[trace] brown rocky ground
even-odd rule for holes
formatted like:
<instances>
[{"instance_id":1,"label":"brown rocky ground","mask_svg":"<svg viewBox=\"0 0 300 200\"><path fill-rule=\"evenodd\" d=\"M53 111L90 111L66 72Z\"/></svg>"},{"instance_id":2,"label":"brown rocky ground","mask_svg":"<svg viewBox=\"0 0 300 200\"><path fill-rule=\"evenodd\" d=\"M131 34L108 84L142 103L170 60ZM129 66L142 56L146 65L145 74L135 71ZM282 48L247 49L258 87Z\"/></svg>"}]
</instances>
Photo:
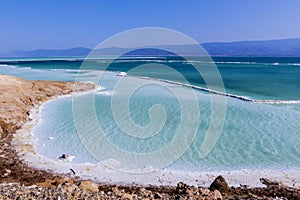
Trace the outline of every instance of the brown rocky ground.
<instances>
[{"instance_id":1,"label":"brown rocky ground","mask_svg":"<svg viewBox=\"0 0 300 200\"><path fill-rule=\"evenodd\" d=\"M59 95L73 93L73 89L74 83L70 82L44 81L29 81L14 77L4 75L0 75L0 199L125 199L207 199L292 199L300 199L300 190L281 185L281 184L264 179L260 180L268 187L260 188L247 188L246 186L234 188L228 186L223 177L219 177L213 182L209 188L189 186L183 183L178 183L176 187L168 186L153 186L143 187L139 186L105 185L98 184L87 180L72 179L62 174L58 175L48 171L38 170L27 166L25 162L20 159L11 145L13 135L29 118L30 111L33 107ZM83 91L92 89L96 86L86 83L77 83L76 91Z\"/></svg>"}]
</instances>

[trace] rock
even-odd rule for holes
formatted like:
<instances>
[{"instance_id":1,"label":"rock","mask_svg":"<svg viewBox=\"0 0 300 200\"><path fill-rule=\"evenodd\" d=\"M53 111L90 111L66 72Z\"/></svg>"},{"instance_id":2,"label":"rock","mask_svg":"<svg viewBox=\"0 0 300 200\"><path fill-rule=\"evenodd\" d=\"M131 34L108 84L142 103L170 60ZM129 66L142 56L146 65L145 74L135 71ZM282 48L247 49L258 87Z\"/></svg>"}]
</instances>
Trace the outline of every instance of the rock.
<instances>
[{"instance_id":1,"label":"rock","mask_svg":"<svg viewBox=\"0 0 300 200\"><path fill-rule=\"evenodd\" d=\"M119 197L122 197L123 193L124 192L118 192L115 194Z\"/></svg>"},{"instance_id":2,"label":"rock","mask_svg":"<svg viewBox=\"0 0 300 200\"><path fill-rule=\"evenodd\" d=\"M209 196L210 197L212 198L210 199L217 200L222 200L223 199L221 194L218 190L215 190L211 191L211 192Z\"/></svg>"},{"instance_id":3,"label":"rock","mask_svg":"<svg viewBox=\"0 0 300 200\"><path fill-rule=\"evenodd\" d=\"M153 193L149 190L144 189L146 188L141 187L140 189L139 187L138 193L139 193L141 197L146 198L150 197L152 194Z\"/></svg>"},{"instance_id":4,"label":"rock","mask_svg":"<svg viewBox=\"0 0 300 200\"><path fill-rule=\"evenodd\" d=\"M188 187L187 184L186 184L182 182L178 182L177 184L176 191L178 194L186 194L189 192L187 191Z\"/></svg>"},{"instance_id":5,"label":"rock","mask_svg":"<svg viewBox=\"0 0 300 200\"><path fill-rule=\"evenodd\" d=\"M142 187L142 188L139 189L139 192L143 194L144 192L145 194L146 189Z\"/></svg>"},{"instance_id":6,"label":"rock","mask_svg":"<svg viewBox=\"0 0 300 200\"><path fill-rule=\"evenodd\" d=\"M76 157L66 154L62 154L59 158L60 160L72 162L72 160Z\"/></svg>"},{"instance_id":7,"label":"rock","mask_svg":"<svg viewBox=\"0 0 300 200\"><path fill-rule=\"evenodd\" d=\"M193 197L195 195L199 195L198 189L196 187L190 186L187 188L187 194L189 197Z\"/></svg>"},{"instance_id":8,"label":"rock","mask_svg":"<svg viewBox=\"0 0 300 200\"><path fill-rule=\"evenodd\" d=\"M75 171L71 168L70 167L70 171L71 171L73 175L76 175Z\"/></svg>"},{"instance_id":9,"label":"rock","mask_svg":"<svg viewBox=\"0 0 300 200\"><path fill-rule=\"evenodd\" d=\"M119 191L118 187L112 187L111 189L114 194L115 192L115 194L119 192Z\"/></svg>"},{"instance_id":10,"label":"rock","mask_svg":"<svg viewBox=\"0 0 300 200\"><path fill-rule=\"evenodd\" d=\"M72 184L74 183L72 179L66 178L57 178L53 179L47 179L43 182L38 183L36 184L37 186L49 188L53 187L57 187L67 183Z\"/></svg>"},{"instance_id":11,"label":"rock","mask_svg":"<svg viewBox=\"0 0 300 200\"><path fill-rule=\"evenodd\" d=\"M74 192L78 189L78 186L74 184L66 184L64 187L65 190L70 194Z\"/></svg>"},{"instance_id":12,"label":"rock","mask_svg":"<svg viewBox=\"0 0 300 200\"><path fill-rule=\"evenodd\" d=\"M213 182L210 186L209 189L212 190L219 190L221 192L227 192L229 189L229 187L226 181L222 176L218 176Z\"/></svg>"},{"instance_id":13,"label":"rock","mask_svg":"<svg viewBox=\"0 0 300 200\"><path fill-rule=\"evenodd\" d=\"M89 180L84 180L86 181L81 181L80 186L79 185L80 189L81 189L92 192L98 192L99 190L99 185Z\"/></svg>"},{"instance_id":14,"label":"rock","mask_svg":"<svg viewBox=\"0 0 300 200\"><path fill-rule=\"evenodd\" d=\"M161 199L163 196L159 193L155 193L154 195L154 199Z\"/></svg>"},{"instance_id":15,"label":"rock","mask_svg":"<svg viewBox=\"0 0 300 200\"><path fill-rule=\"evenodd\" d=\"M282 184L278 182L276 182L266 178L260 178L260 180L259 178L260 182L268 187L275 186L282 186Z\"/></svg>"},{"instance_id":16,"label":"rock","mask_svg":"<svg viewBox=\"0 0 300 200\"><path fill-rule=\"evenodd\" d=\"M58 158L61 159L65 159L69 156L67 154L63 154Z\"/></svg>"},{"instance_id":17,"label":"rock","mask_svg":"<svg viewBox=\"0 0 300 200\"><path fill-rule=\"evenodd\" d=\"M12 171L9 169L5 169L4 173L3 173L2 177L9 177L10 176Z\"/></svg>"},{"instance_id":18,"label":"rock","mask_svg":"<svg viewBox=\"0 0 300 200\"><path fill-rule=\"evenodd\" d=\"M132 195L126 193L122 195L121 200L132 200L132 198L133 200Z\"/></svg>"},{"instance_id":19,"label":"rock","mask_svg":"<svg viewBox=\"0 0 300 200\"><path fill-rule=\"evenodd\" d=\"M210 194L210 190L206 188L199 188L199 191L200 195L204 196L208 196Z\"/></svg>"}]
</instances>

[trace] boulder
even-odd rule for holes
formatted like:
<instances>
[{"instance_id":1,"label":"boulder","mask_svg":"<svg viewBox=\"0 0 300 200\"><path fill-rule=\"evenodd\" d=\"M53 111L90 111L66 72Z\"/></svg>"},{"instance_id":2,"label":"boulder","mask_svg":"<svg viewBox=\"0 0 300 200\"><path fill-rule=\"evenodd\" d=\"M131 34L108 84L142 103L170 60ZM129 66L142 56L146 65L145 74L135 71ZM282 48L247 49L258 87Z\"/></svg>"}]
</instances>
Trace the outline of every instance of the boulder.
<instances>
[{"instance_id":1,"label":"boulder","mask_svg":"<svg viewBox=\"0 0 300 200\"><path fill-rule=\"evenodd\" d=\"M221 192L226 192L230 189L225 179L223 178L225 177L219 176L213 181L214 182L210 185L209 189L212 190L219 190Z\"/></svg>"}]
</instances>

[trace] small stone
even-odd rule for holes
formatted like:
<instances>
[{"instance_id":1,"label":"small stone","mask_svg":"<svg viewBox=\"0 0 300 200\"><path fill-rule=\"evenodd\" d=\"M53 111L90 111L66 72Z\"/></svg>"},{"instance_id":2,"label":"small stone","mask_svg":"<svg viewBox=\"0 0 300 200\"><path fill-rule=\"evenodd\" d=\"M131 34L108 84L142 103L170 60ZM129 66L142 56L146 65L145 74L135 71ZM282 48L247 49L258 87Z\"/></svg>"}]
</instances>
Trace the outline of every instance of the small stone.
<instances>
[{"instance_id":1,"label":"small stone","mask_svg":"<svg viewBox=\"0 0 300 200\"><path fill-rule=\"evenodd\" d=\"M200 194L204 196L208 196L210 192L210 190L206 188L199 188L199 190Z\"/></svg>"},{"instance_id":2,"label":"small stone","mask_svg":"<svg viewBox=\"0 0 300 200\"><path fill-rule=\"evenodd\" d=\"M92 192L98 192L99 190L99 185L89 180L84 180L86 181L81 181L80 186L79 185L80 189L81 189Z\"/></svg>"},{"instance_id":3,"label":"small stone","mask_svg":"<svg viewBox=\"0 0 300 200\"><path fill-rule=\"evenodd\" d=\"M68 193L72 193L73 192L78 188L77 185L73 184L66 184L64 188L65 188L65 189Z\"/></svg>"},{"instance_id":4,"label":"small stone","mask_svg":"<svg viewBox=\"0 0 300 200\"><path fill-rule=\"evenodd\" d=\"M122 195L121 200L132 200L133 199L131 195L126 193Z\"/></svg>"},{"instance_id":5,"label":"small stone","mask_svg":"<svg viewBox=\"0 0 300 200\"><path fill-rule=\"evenodd\" d=\"M162 197L163 196L159 193L155 193L154 195L154 199L161 199Z\"/></svg>"},{"instance_id":6,"label":"small stone","mask_svg":"<svg viewBox=\"0 0 300 200\"><path fill-rule=\"evenodd\" d=\"M187 194L188 192L187 191L188 187L187 184L186 184L182 182L178 182L177 184L176 191L178 194Z\"/></svg>"},{"instance_id":7,"label":"small stone","mask_svg":"<svg viewBox=\"0 0 300 200\"><path fill-rule=\"evenodd\" d=\"M211 192L209 196L214 200L222 200L222 196L220 192L217 190L215 190Z\"/></svg>"},{"instance_id":8,"label":"small stone","mask_svg":"<svg viewBox=\"0 0 300 200\"><path fill-rule=\"evenodd\" d=\"M114 193L118 193L119 189L118 191L118 187L112 187L112 192Z\"/></svg>"},{"instance_id":9,"label":"small stone","mask_svg":"<svg viewBox=\"0 0 300 200\"><path fill-rule=\"evenodd\" d=\"M142 193L145 193L146 189L145 188L141 188L138 190Z\"/></svg>"},{"instance_id":10,"label":"small stone","mask_svg":"<svg viewBox=\"0 0 300 200\"><path fill-rule=\"evenodd\" d=\"M61 154L63 155L59 156L59 159L65 161L72 162L72 160L76 157L66 154Z\"/></svg>"},{"instance_id":11,"label":"small stone","mask_svg":"<svg viewBox=\"0 0 300 200\"><path fill-rule=\"evenodd\" d=\"M118 197L122 197L123 193L121 192L117 192L119 193L116 193Z\"/></svg>"},{"instance_id":12,"label":"small stone","mask_svg":"<svg viewBox=\"0 0 300 200\"><path fill-rule=\"evenodd\" d=\"M3 175L2 176L2 177L6 177L10 176L12 171L9 169L5 169L5 171Z\"/></svg>"}]
</instances>

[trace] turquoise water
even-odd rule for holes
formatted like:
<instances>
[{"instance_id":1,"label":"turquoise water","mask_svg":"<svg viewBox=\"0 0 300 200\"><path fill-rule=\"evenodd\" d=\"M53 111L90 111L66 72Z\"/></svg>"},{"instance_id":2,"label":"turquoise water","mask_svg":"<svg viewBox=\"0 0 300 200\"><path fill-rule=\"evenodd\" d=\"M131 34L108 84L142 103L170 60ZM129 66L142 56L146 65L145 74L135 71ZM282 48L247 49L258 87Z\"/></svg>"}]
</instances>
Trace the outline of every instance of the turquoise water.
<instances>
[{"instance_id":1,"label":"turquoise water","mask_svg":"<svg viewBox=\"0 0 300 200\"><path fill-rule=\"evenodd\" d=\"M212 59L214 60L222 77L227 92L238 95L251 97L257 99L267 99L300 100L300 58L237 58L217 57ZM27 76L24 70L25 75L22 74L18 75L31 79L53 79L52 75L60 75L57 71L67 69L69 77L58 77L55 79L64 80L70 80L74 79L73 72L81 67L82 59L78 58L60 59L58 58L45 60L41 59L16 59L14 60L0 59L0 64L15 65L19 67L28 67L39 70L42 69L51 74L47 77L33 74ZM203 80L188 63L179 60L168 58L149 58L127 59L123 58L114 62L109 66L108 70L117 71L127 71L139 65L146 64L151 64L155 63L164 64L174 68L188 77L190 82L195 85L206 87ZM100 58L102 59L85 61L86 65L86 69L95 70L102 70L110 60L109 58ZM156 78L176 80L174 77L163 74L154 68L148 69L147 73L137 72L132 75L144 75L151 76ZM199 62L202 58L191 58L188 62Z\"/></svg>"},{"instance_id":2,"label":"turquoise water","mask_svg":"<svg viewBox=\"0 0 300 200\"><path fill-rule=\"evenodd\" d=\"M227 170L247 168L254 169L260 168L269 169L300 169L300 140L299 136L300 124L300 104L280 104L272 105L247 102L227 97L225 124L219 138L213 150L203 159L199 154L209 124L211 112L211 98L210 94L195 90L199 106L200 120L195 137L189 147L180 158L173 162L167 167L176 169L195 170ZM152 105L159 104L164 107L166 115L166 121L160 133L146 139L140 139L127 134L121 129L115 121L111 108L112 95L121 96L121 93L113 93L113 86L120 79L115 72L106 72L99 84L106 88L95 93L95 106L97 118L97 124L92 120L93 114L83 105L80 111L83 116L81 123L89 125L87 133L90 139L86 143L96 149L93 145L97 139L97 128L98 124L102 127L105 137L113 144L128 152L142 153L155 151L167 145L176 135L181 120L181 112L178 100L174 94L167 89L153 84L136 91L129 102L129 112L133 121L140 126L145 126L152 122L148 112ZM254 99L275 100L300 100L300 58L214 58L223 79L226 91L225 92ZM56 159L63 153L67 153L76 157L73 162L77 163L88 162L99 162L89 152L81 141L74 124L71 97L67 97L48 102L42 108L40 123L34 128L34 134L39 140L36 151L49 158ZM79 80L86 80L98 74L92 70L101 69L109 59L104 58L100 60L87 61L90 71L79 71L81 59L57 60L29 60L1 61L0 73L13 75L28 79L59 80L65 81L74 80L78 76ZM179 60L146 58L132 59L119 60L111 65L109 70L116 71L127 71L134 66L156 62L167 64L171 66L184 74L192 84L205 87L203 79L195 74L189 63ZM146 72L148 76L164 79L175 79L154 69ZM87 95L81 97L82 105L86 102ZM191 62L200 62L201 58L193 58ZM157 159L167 159L162 156L153 158L153 163ZM194 111L190 110L186 116L193 116ZM103 159L109 159L109 155L103 155ZM128 80L136 81L136 79L128 77ZM145 75L140 72L132 75ZM183 86L170 86L178 89ZM190 127L197 126L191 122ZM186 102L192 101L187 97ZM187 121L194 121L187 117ZM128 122L125 117L123 123ZM183 90L192 90L188 87ZM159 114L153 117L161 117Z\"/></svg>"}]
</instances>

